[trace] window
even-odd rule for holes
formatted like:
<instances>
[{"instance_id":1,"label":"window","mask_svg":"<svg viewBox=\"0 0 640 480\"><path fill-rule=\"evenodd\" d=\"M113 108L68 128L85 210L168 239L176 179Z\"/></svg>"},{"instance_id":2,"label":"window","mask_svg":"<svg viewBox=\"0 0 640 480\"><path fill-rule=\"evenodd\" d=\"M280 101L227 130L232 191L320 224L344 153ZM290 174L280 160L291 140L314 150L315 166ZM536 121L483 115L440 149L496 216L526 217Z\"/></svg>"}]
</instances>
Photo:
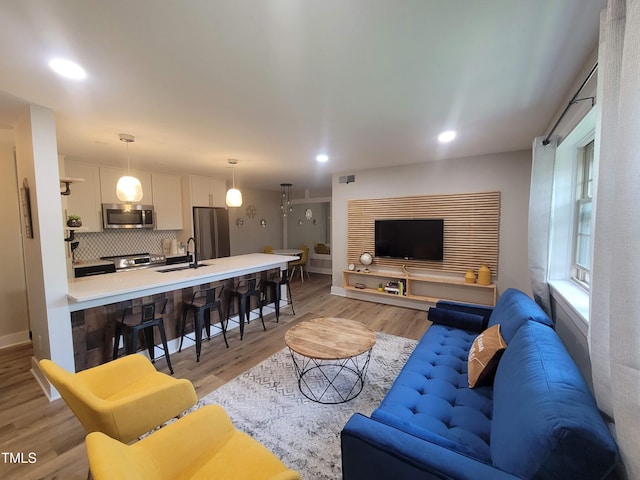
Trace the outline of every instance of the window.
<instances>
[{"instance_id":1,"label":"window","mask_svg":"<svg viewBox=\"0 0 640 480\"><path fill-rule=\"evenodd\" d=\"M587 287L590 283L591 257L591 227L594 150L594 140L578 150L578 159L576 171L576 208L574 224L574 259L571 271L572 277L582 285Z\"/></svg>"},{"instance_id":2,"label":"window","mask_svg":"<svg viewBox=\"0 0 640 480\"><path fill-rule=\"evenodd\" d=\"M589 290L591 278L592 232L593 226L592 211L598 198L593 198L596 190L598 154L595 143L596 108L592 108L572 131L558 145L554 164L549 261L549 281L553 296L564 312L573 312L568 314L578 328L586 335L589 319Z\"/></svg>"}]
</instances>

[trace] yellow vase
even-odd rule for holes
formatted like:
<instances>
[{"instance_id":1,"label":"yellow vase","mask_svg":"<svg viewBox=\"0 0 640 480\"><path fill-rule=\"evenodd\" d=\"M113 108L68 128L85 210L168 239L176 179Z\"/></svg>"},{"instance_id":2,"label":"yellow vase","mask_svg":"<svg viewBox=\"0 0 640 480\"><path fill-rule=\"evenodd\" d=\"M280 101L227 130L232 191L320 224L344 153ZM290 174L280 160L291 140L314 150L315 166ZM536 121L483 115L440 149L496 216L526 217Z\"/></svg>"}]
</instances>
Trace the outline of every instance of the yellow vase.
<instances>
[{"instance_id":1,"label":"yellow vase","mask_svg":"<svg viewBox=\"0 0 640 480\"><path fill-rule=\"evenodd\" d=\"M475 283L476 279L476 277L474 272L472 269L468 269L464 277L465 281L465 283Z\"/></svg>"},{"instance_id":2,"label":"yellow vase","mask_svg":"<svg viewBox=\"0 0 640 480\"><path fill-rule=\"evenodd\" d=\"M478 284L483 285L490 285L491 283L491 272L489 268L486 264L482 264L478 271Z\"/></svg>"}]
</instances>

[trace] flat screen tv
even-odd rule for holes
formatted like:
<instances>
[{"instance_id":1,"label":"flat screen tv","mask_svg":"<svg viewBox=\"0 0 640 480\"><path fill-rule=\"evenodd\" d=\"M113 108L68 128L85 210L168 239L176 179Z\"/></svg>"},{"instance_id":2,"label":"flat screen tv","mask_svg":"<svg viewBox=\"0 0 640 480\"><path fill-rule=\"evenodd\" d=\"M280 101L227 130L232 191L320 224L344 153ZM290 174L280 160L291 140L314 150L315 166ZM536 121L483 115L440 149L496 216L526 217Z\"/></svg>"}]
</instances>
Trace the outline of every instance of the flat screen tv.
<instances>
[{"instance_id":1,"label":"flat screen tv","mask_svg":"<svg viewBox=\"0 0 640 480\"><path fill-rule=\"evenodd\" d=\"M387 220L375 220L375 256L389 258L413 260L433 260L437 261L443 259L443 235L444 219L389 219Z\"/></svg>"}]
</instances>

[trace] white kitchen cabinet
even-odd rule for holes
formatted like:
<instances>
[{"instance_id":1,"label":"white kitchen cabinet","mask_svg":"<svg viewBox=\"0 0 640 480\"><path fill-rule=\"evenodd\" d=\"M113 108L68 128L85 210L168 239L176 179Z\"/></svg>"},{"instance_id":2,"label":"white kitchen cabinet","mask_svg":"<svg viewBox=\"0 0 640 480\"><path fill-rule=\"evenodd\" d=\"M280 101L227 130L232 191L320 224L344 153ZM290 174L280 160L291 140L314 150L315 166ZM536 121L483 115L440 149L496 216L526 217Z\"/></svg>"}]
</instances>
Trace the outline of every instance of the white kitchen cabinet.
<instances>
[{"instance_id":1,"label":"white kitchen cabinet","mask_svg":"<svg viewBox=\"0 0 640 480\"><path fill-rule=\"evenodd\" d=\"M191 206L217 207L226 207L226 181L222 179L200 176L184 177L190 192Z\"/></svg>"},{"instance_id":2,"label":"white kitchen cabinet","mask_svg":"<svg viewBox=\"0 0 640 480\"><path fill-rule=\"evenodd\" d=\"M178 241L186 243L188 238L193 235L193 207L219 207L226 208L226 180L202 176L181 176L182 194L183 229L177 236Z\"/></svg>"},{"instance_id":3,"label":"white kitchen cabinet","mask_svg":"<svg viewBox=\"0 0 640 480\"><path fill-rule=\"evenodd\" d=\"M156 225L156 230L181 230L183 226L182 194L181 189L181 176L160 174L152 173L151 177L152 183L152 191Z\"/></svg>"},{"instance_id":4,"label":"white kitchen cabinet","mask_svg":"<svg viewBox=\"0 0 640 480\"><path fill-rule=\"evenodd\" d=\"M125 203L116 197L116 187L118 179L127 174L127 168L100 167L100 187L102 203L113 204ZM138 171L131 169L131 175L139 179L141 183L143 192L143 198L137 204L153 205L153 199L151 173Z\"/></svg>"},{"instance_id":5,"label":"white kitchen cabinet","mask_svg":"<svg viewBox=\"0 0 640 480\"><path fill-rule=\"evenodd\" d=\"M100 183L100 175L98 166L65 161L65 177L80 178L85 180L81 182L75 182L69 185L71 194L67 196L67 215L73 214L81 216L82 224L82 231L95 232L102 231L101 210Z\"/></svg>"}]
</instances>

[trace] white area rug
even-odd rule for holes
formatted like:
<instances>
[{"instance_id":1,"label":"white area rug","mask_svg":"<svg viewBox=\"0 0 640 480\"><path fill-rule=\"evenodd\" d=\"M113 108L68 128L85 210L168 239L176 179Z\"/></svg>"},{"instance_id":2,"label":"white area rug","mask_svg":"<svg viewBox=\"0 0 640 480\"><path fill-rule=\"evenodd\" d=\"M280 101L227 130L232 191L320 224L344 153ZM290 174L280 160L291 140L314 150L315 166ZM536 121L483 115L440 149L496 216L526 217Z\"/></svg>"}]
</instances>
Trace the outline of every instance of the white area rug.
<instances>
[{"instance_id":1,"label":"white area rug","mask_svg":"<svg viewBox=\"0 0 640 480\"><path fill-rule=\"evenodd\" d=\"M299 392L296 374L289 351L285 348L255 367L201 399L198 405L219 404L225 408L237 428L247 433L267 447L289 467L300 472L304 480L341 479L340 432L353 413L358 412L369 415L379 404L416 345L416 341L377 332L377 342L373 349L364 387L359 396L347 403L335 405L323 405L310 401Z\"/></svg>"}]
</instances>

